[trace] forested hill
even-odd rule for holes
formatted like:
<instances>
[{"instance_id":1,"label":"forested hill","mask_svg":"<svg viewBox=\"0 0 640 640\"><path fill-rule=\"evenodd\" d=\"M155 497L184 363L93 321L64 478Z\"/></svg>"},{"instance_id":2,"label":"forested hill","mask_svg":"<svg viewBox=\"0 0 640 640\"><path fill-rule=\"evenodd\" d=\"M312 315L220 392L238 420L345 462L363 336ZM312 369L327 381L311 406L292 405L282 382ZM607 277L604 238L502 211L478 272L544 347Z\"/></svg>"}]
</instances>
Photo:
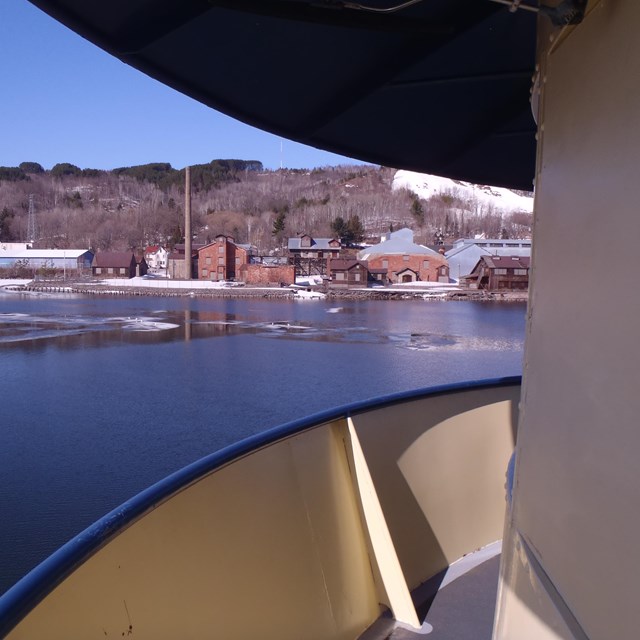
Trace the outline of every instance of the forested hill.
<instances>
[{"instance_id":1,"label":"forested hill","mask_svg":"<svg viewBox=\"0 0 640 640\"><path fill-rule=\"evenodd\" d=\"M219 233L231 235L239 242L250 242L266 253L282 246L288 237L304 232L321 238L346 233L353 239L375 239L382 233L405 225L415 230L417 242L432 244L436 235L444 240L484 233L488 236L521 237L530 235L530 214L516 211L505 211L454 187L422 198L405 186L393 188L396 169L363 165L265 171L260 161L219 159L206 164L191 166L193 230L197 241L208 242ZM27 241L29 207L35 213L37 248L90 248L96 250L138 250L153 244L172 244L183 241L185 169L174 169L169 163L153 163L110 170L82 169L70 163L58 163L48 171L36 162L23 162L17 167L0 167L0 242Z\"/></svg>"}]
</instances>

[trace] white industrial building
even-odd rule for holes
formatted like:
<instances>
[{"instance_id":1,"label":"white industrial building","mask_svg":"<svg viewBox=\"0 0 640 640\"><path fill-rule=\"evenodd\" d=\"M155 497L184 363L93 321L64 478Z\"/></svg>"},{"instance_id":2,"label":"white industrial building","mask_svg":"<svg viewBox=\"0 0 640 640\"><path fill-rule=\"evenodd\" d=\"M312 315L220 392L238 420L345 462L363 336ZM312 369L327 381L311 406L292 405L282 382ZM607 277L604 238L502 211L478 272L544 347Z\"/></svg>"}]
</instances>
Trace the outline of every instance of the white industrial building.
<instances>
[{"instance_id":1,"label":"white industrial building","mask_svg":"<svg viewBox=\"0 0 640 640\"><path fill-rule=\"evenodd\" d=\"M86 271L90 273L94 253L85 249L0 249L0 268L11 268L19 264L24 267L33 269L48 268L63 271Z\"/></svg>"}]
</instances>

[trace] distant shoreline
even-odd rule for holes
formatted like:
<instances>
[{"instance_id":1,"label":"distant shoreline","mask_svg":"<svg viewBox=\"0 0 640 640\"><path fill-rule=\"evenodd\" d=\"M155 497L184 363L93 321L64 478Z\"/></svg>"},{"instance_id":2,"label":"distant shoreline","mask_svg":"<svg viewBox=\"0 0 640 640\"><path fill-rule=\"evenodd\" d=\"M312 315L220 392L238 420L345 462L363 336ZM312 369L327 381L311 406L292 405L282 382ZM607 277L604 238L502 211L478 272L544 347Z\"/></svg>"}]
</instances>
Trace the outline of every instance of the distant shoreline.
<instances>
[{"instance_id":1,"label":"distant shoreline","mask_svg":"<svg viewBox=\"0 0 640 640\"><path fill-rule=\"evenodd\" d=\"M89 296L133 296L223 298L259 298L289 300L296 300L296 289L285 287L255 287L249 286L210 288L171 287L168 280L166 287L153 287L77 282L62 283L58 281L49 281L9 282L5 284L0 279L0 287L11 291L37 294L60 293L78 294ZM528 292L491 292L483 290L460 289L451 291L440 291L436 289L389 288L378 288L312 289L324 294L326 300L408 300L443 301L528 302Z\"/></svg>"}]
</instances>

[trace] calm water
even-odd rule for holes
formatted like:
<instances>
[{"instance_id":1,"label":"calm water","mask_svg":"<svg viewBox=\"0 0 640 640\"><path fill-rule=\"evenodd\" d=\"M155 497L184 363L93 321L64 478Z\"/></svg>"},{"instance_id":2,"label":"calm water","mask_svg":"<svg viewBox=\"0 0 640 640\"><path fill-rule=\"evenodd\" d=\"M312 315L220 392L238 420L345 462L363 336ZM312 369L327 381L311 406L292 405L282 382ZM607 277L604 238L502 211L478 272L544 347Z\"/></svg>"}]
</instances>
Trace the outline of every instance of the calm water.
<instances>
[{"instance_id":1,"label":"calm water","mask_svg":"<svg viewBox=\"0 0 640 640\"><path fill-rule=\"evenodd\" d=\"M180 298L87 298L68 296L30 296L0 293L0 378L2 398L2 426L0 430L0 593L69 538L132 495L184 465L253 433L330 407L405 390L449 382L521 374L525 305L463 302L377 301L334 303L319 301L215 300Z\"/></svg>"}]
</instances>

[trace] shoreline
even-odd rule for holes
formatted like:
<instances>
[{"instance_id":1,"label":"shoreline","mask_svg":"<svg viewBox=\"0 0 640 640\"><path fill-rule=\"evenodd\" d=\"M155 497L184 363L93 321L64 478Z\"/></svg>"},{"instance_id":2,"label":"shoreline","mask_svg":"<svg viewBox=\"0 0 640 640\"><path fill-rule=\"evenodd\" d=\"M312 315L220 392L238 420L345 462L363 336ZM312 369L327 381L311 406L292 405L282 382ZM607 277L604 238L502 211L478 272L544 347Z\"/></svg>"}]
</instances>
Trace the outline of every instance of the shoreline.
<instances>
[{"instance_id":1,"label":"shoreline","mask_svg":"<svg viewBox=\"0 0 640 640\"><path fill-rule=\"evenodd\" d=\"M296 292L306 290L281 287L253 287L249 286L205 288L199 287L186 287L124 285L78 282L62 284L58 281L46 281L10 282L4 284L0 279L0 288L18 293L71 294L90 296L141 296L174 297L231 298L262 298L286 300L306 300L302 296L298 297ZM493 292L482 290L460 289L446 291L430 288L410 288L406 287L395 289L388 287L383 289L377 288L347 288L341 289L307 288L309 290L323 294L326 300L420 300L437 302L458 301L507 302L528 302L528 292Z\"/></svg>"}]
</instances>

